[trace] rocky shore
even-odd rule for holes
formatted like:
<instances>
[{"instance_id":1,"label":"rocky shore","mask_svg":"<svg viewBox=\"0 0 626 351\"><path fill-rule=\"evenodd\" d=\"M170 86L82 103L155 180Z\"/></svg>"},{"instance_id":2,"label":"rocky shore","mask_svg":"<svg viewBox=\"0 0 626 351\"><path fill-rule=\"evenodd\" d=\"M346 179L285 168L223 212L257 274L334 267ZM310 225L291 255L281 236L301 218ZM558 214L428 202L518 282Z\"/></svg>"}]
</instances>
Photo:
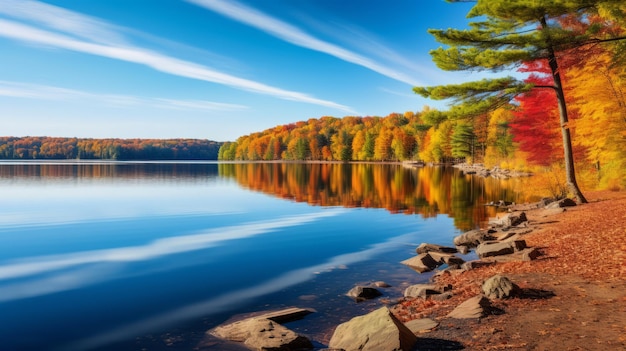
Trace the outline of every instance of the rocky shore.
<instances>
[{"instance_id":1,"label":"rocky shore","mask_svg":"<svg viewBox=\"0 0 626 351\"><path fill-rule=\"evenodd\" d=\"M484 164L477 164L460 163L455 165L452 167L458 168L465 174L476 175L482 177L491 177L501 179L505 179L519 177L524 177L531 176L533 173L505 169L495 166L491 168L484 167Z\"/></svg>"},{"instance_id":2,"label":"rocky shore","mask_svg":"<svg viewBox=\"0 0 626 351\"><path fill-rule=\"evenodd\" d=\"M626 273L626 198L625 194L593 193L597 201L580 206L568 199L557 201L546 199L534 204L510 205L507 212L490 221L488 228L466 232L456 237L450 246L423 243L416 248L416 255L401 262L419 273L437 270L430 283L411 285L404 290L404 298L393 303L381 300L381 307L337 326L329 340L314 340L318 344L327 345L327 350L534 350L596 350L626 348L626 298L624 294ZM296 334L281 324L315 312L307 309L293 308L259 315L210 330L211 335L242 343L251 350L313 350L316 346L305 336ZM377 282L369 286L356 286L346 294L357 301L378 298L387 283ZM459 255L473 249L478 259L466 262ZM601 205L608 202L615 211L606 211ZM597 199L608 194L611 200ZM596 238L603 238L605 242L597 243ZM575 245L584 241L585 247ZM598 256L587 257L584 252Z\"/></svg>"}]
</instances>

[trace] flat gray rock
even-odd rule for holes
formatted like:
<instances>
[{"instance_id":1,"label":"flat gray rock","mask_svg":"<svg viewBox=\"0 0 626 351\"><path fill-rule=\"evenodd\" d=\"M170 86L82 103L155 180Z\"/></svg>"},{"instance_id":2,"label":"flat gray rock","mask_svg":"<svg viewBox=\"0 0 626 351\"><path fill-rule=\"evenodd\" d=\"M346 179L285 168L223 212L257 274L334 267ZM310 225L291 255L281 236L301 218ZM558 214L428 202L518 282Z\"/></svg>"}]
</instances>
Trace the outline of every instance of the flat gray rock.
<instances>
[{"instance_id":1,"label":"flat gray rock","mask_svg":"<svg viewBox=\"0 0 626 351\"><path fill-rule=\"evenodd\" d=\"M465 301L458 306L451 312L447 316L447 317L459 319L467 319L480 318L484 317L488 315L491 308L491 304L488 298L482 295L478 295Z\"/></svg>"},{"instance_id":2,"label":"flat gray rock","mask_svg":"<svg viewBox=\"0 0 626 351\"><path fill-rule=\"evenodd\" d=\"M421 243L416 249L417 254L427 253L429 252L450 253L452 254L457 252L457 249L452 247L448 247L436 244L425 243Z\"/></svg>"},{"instance_id":3,"label":"flat gray rock","mask_svg":"<svg viewBox=\"0 0 626 351\"><path fill-rule=\"evenodd\" d=\"M455 265L460 265L464 263L465 261L457 256L453 254L448 253L432 252L427 253L437 262L440 264Z\"/></svg>"},{"instance_id":4,"label":"flat gray rock","mask_svg":"<svg viewBox=\"0 0 626 351\"><path fill-rule=\"evenodd\" d=\"M404 292L404 297L412 297L416 298L418 297L426 299L428 297L432 295L441 294L444 289L436 285L430 284L415 284L406 288Z\"/></svg>"},{"instance_id":5,"label":"flat gray rock","mask_svg":"<svg viewBox=\"0 0 626 351\"><path fill-rule=\"evenodd\" d=\"M466 270L470 270L482 267L489 266L495 264L495 262L485 261L479 260L475 260L473 261L469 261L464 263L461 267L461 269Z\"/></svg>"},{"instance_id":6,"label":"flat gray rock","mask_svg":"<svg viewBox=\"0 0 626 351\"><path fill-rule=\"evenodd\" d=\"M465 246L474 247L481 243L481 242L489 240L493 240L493 236L491 236L489 232L485 230L481 230L475 229L477 230L472 230L456 236L453 240L454 245L459 246Z\"/></svg>"},{"instance_id":7,"label":"flat gray rock","mask_svg":"<svg viewBox=\"0 0 626 351\"><path fill-rule=\"evenodd\" d=\"M505 242L489 241L491 242L486 242L479 245L476 249L476 253L480 258L505 255L511 254L515 252L515 245L510 242Z\"/></svg>"},{"instance_id":8,"label":"flat gray rock","mask_svg":"<svg viewBox=\"0 0 626 351\"><path fill-rule=\"evenodd\" d=\"M434 269L440 264L435 260L432 257L429 253L423 253L406 260L402 261L401 263L408 266L418 272L421 273L432 271Z\"/></svg>"}]
</instances>

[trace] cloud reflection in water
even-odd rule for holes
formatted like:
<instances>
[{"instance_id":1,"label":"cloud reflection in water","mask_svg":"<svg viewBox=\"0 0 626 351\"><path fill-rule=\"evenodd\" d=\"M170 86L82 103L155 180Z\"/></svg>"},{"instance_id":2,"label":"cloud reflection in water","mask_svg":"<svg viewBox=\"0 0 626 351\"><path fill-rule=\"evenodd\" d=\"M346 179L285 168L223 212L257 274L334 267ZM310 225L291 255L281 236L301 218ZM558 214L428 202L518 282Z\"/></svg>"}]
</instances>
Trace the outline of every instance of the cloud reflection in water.
<instances>
[{"instance_id":1,"label":"cloud reflection in water","mask_svg":"<svg viewBox=\"0 0 626 351\"><path fill-rule=\"evenodd\" d=\"M309 280L318 272L328 271L342 265L348 265L367 260L384 252L392 250L398 246L405 245L407 241L414 237L414 233L407 233L373 245L365 250L334 256L324 263L290 271L275 278L254 286L236 291L228 292L227 294L191 304L156 316L119 327L104 333L77 341L61 349L65 351L73 351L90 349L133 337L144 333L205 315L218 313L226 310L235 303L272 293Z\"/></svg>"},{"instance_id":2,"label":"cloud reflection in water","mask_svg":"<svg viewBox=\"0 0 626 351\"><path fill-rule=\"evenodd\" d=\"M4 286L0 285L0 302L15 300L79 288L99 282L121 277L115 273L115 267L125 263L152 260L163 256L177 254L209 248L228 240L242 239L275 231L282 228L305 224L342 213L343 209L332 209L315 213L283 217L271 220L254 222L242 225L222 227L196 234L162 238L141 246L122 247L118 248L88 251L57 255L25 258L0 266L0 284L6 282ZM20 280L15 282L10 280Z\"/></svg>"}]
</instances>

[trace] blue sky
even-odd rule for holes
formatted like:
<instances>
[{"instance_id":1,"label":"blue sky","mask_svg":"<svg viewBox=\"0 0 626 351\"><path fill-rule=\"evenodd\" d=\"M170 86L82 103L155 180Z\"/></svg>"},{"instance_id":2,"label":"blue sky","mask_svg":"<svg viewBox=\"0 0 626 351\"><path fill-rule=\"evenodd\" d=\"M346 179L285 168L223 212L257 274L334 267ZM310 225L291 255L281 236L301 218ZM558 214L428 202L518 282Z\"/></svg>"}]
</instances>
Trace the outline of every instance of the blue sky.
<instances>
[{"instance_id":1,"label":"blue sky","mask_svg":"<svg viewBox=\"0 0 626 351\"><path fill-rule=\"evenodd\" d=\"M439 46L427 32L428 28L463 27L470 4L450 4L440 0L154 0L70 0L48 1L0 0L0 136L36 135L103 138L199 138L224 141L279 125L324 116L385 116L392 112L419 111L426 105L444 107L413 94L411 88L416 85L439 85L474 79L469 73L441 72L431 61L428 51Z\"/></svg>"}]
</instances>

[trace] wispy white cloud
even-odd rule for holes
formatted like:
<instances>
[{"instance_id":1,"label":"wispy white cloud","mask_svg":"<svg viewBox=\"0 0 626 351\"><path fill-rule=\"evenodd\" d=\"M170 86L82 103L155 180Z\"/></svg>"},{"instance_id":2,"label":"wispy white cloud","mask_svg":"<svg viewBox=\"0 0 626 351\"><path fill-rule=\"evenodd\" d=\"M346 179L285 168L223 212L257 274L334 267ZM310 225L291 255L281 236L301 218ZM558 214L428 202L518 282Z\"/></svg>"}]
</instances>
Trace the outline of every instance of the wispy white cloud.
<instances>
[{"instance_id":1,"label":"wispy white cloud","mask_svg":"<svg viewBox=\"0 0 626 351\"><path fill-rule=\"evenodd\" d=\"M33 1L25 1L31 8L25 9L17 2L9 0L1 0L0 5L4 14L23 20L29 20L63 33L59 33L6 19L0 19L0 36L19 41L48 46L143 65L164 73L187 78L225 85L233 88L276 97L281 99L318 105L340 110L351 113L355 112L350 107L327 100L319 99L305 93L287 90L217 71L202 65L168 56L157 52L126 44L120 44L121 39L115 38L115 32L103 35L104 41L98 35L97 29L102 28L98 22L89 17L83 18L81 14L61 9L65 15L73 15L74 19L66 23L61 21L46 21L42 19L50 13L51 5L46 5ZM107 33L113 28L103 27Z\"/></svg>"},{"instance_id":2,"label":"wispy white cloud","mask_svg":"<svg viewBox=\"0 0 626 351\"><path fill-rule=\"evenodd\" d=\"M293 25L268 15L262 12L232 0L185 0L191 3L205 8L265 32L280 39L295 45L321 52L331 55L340 59L366 68L393 79L412 85L420 85L414 78L390 68L369 58L329 42L319 39L299 28Z\"/></svg>"},{"instance_id":3,"label":"wispy white cloud","mask_svg":"<svg viewBox=\"0 0 626 351\"><path fill-rule=\"evenodd\" d=\"M177 109L181 109L185 110L187 109L200 110L220 110L224 111L229 110L237 110L248 109L249 107L244 105L224 103L217 102L213 102L201 100L179 100L171 99L159 98L154 100L159 104L156 106L161 106L165 108Z\"/></svg>"},{"instance_id":4,"label":"wispy white cloud","mask_svg":"<svg viewBox=\"0 0 626 351\"><path fill-rule=\"evenodd\" d=\"M211 110L228 111L248 109L250 107L244 105L215 102L200 100L183 100L164 98L139 97L135 96L110 94L100 94L59 87L27 83L4 81L0 81L0 96L44 100L56 100L63 101L83 99L87 99L111 106L146 106L167 109L190 110Z\"/></svg>"},{"instance_id":5,"label":"wispy white cloud","mask_svg":"<svg viewBox=\"0 0 626 351\"><path fill-rule=\"evenodd\" d=\"M118 28L106 22L93 17L71 11L55 6L36 1L24 0L0 0L0 13L17 19L26 21L30 23L43 26L81 38L97 42L105 43L126 44L123 36L118 33Z\"/></svg>"}]
</instances>

